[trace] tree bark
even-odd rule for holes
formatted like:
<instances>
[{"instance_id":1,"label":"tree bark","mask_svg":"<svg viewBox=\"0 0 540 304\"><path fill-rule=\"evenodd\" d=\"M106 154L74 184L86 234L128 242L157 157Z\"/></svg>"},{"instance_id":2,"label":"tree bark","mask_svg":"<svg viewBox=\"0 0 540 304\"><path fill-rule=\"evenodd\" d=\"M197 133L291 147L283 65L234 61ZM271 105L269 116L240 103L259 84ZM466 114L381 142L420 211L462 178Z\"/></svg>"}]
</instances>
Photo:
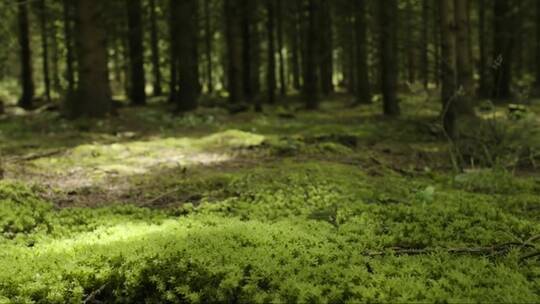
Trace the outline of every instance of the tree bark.
<instances>
[{"instance_id":1,"label":"tree bark","mask_svg":"<svg viewBox=\"0 0 540 304\"><path fill-rule=\"evenodd\" d=\"M282 0L277 0L276 6L277 16L277 46L279 66L280 93L282 97L286 95L287 91L285 69L285 60L283 52L284 46L283 31L283 4Z\"/></svg>"},{"instance_id":2,"label":"tree bark","mask_svg":"<svg viewBox=\"0 0 540 304\"><path fill-rule=\"evenodd\" d=\"M39 10L39 15L41 32L42 52L43 75L44 87L45 90L44 95L46 101L50 103L51 97L51 83L50 78L49 59L48 28L47 16L47 12L45 0L39 0L38 4Z\"/></svg>"},{"instance_id":3,"label":"tree bark","mask_svg":"<svg viewBox=\"0 0 540 304\"><path fill-rule=\"evenodd\" d=\"M169 0L169 52L169 72L170 76L169 81L169 103L173 103L177 98L177 94L178 90L177 86L178 82L178 70L177 53L178 43L176 40L179 38L176 32L176 22L178 18L176 5L178 4L176 0Z\"/></svg>"},{"instance_id":4,"label":"tree bark","mask_svg":"<svg viewBox=\"0 0 540 304\"><path fill-rule=\"evenodd\" d=\"M141 0L126 0L127 15L129 51L130 69L130 77L131 81L130 92L131 105L142 105L146 104L145 84L144 61L144 55L142 27L142 13Z\"/></svg>"},{"instance_id":5,"label":"tree bark","mask_svg":"<svg viewBox=\"0 0 540 304\"><path fill-rule=\"evenodd\" d=\"M103 23L102 12L103 14L103 0L76 0L76 36L78 64L78 84L76 97L71 99L71 115L74 117L86 116L87 117L103 117L112 112L112 99L109 83L107 61L107 53L104 29L101 27Z\"/></svg>"},{"instance_id":6,"label":"tree bark","mask_svg":"<svg viewBox=\"0 0 540 304\"><path fill-rule=\"evenodd\" d=\"M487 54L486 41L487 43L486 34L486 13L485 9L486 5L486 0L478 0L478 23L479 27L478 31L479 55L479 85L478 94L480 98L486 98L489 96L489 92L487 68ZM540 9L540 4L538 6Z\"/></svg>"},{"instance_id":7,"label":"tree bark","mask_svg":"<svg viewBox=\"0 0 540 304\"><path fill-rule=\"evenodd\" d=\"M321 90L323 94L327 96L334 91L333 82L333 43L332 20L331 4L332 0L320 0L320 19L319 23L321 27L320 32L322 39L319 39L320 43L320 68Z\"/></svg>"},{"instance_id":8,"label":"tree bark","mask_svg":"<svg viewBox=\"0 0 540 304\"><path fill-rule=\"evenodd\" d=\"M214 89L213 76L212 48L213 35L211 19L210 2L212 0L204 0L204 12L205 18L204 16L205 36L205 51L206 63L207 89L208 93L212 93Z\"/></svg>"},{"instance_id":9,"label":"tree bark","mask_svg":"<svg viewBox=\"0 0 540 304\"><path fill-rule=\"evenodd\" d=\"M243 103L245 98L243 86L242 65L243 58L242 53L242 34L241 17L238 13L242 10L239 0L224 0L225 13L226 33L227 63L227 78L230 103Z\"/></svg>"},{"instance_id":10,"label":"tree bark","mask_svg":"<svg viewBox=\"0 0 540 304\"><path fill-rule=\"evenodd\" d=\"M290 33L291 37L291 70L293 83L293 88L298 91L301 89L301 65L300 56L301 50L300 43L300 15L298 5L298 0L295 3L295 9L293 13L292 12L293 18L292 25Z\"/></svg>"},{"instance_id":11,"label":"tree bark","mask_svg":"<svg viewBox=\"0 0 540 304\"><path fill-rule=\"evenodd\" d=\"M458 112L464 114L466 113L473 114L472 97L474 94L473 69L470 49L469 16L469 7L468 0L455 0L456 41L457 47L456 51L457 73L457 86L463 90L459 97L459 101L455 105L459 107Z\"/></svg>"},{"instance_id":12,"label":"tree bark","mask_svg":"<svg viewBox=\"0 0 540 304\"><path fill-rule=\"evenodd\" d=\"M21 108L29 109L32 107L34 95L34 86L30 42L29 24L28 15L28 8L26 0L18 0L18 26L19 30L18 37L20 49L21 73L22 94L18 103Z\"/></svg>"},{"instance_id":13,"label":"tree bark","mask_svg":"<svg viewBox=\"0 0 540 304\"><path fill-rule=\"evenodd\" d=\"M276 90L276 70L275 47L275 5L274 0L267 0L267 37L268 43L267 56L268 63L267 72L267 78L268 104L274 104L276 100L275 92Z\"/></svg>"},{"instance_id":14,"label":"tree bark","mask_svg":"<svg viewBox=\"0 0 540 304\"><path fill-rule=\"evenodd\" d=\"M73 42L72 9L73 8L71 0L63 0L63 18L65 49L66 47L66 59L65 57L66 65L66 70L67 92L67 96L69 96L73 93L75 86L74 58L73 49Z\"/></svg>"},{"instance_id":15,"label":"tree bark","mask_svg":"<svg viewBox=\"0 0 540 304\"><path fill-rule=\"evenodd\" d=\"M252 100L254 96L252 86L252 79L251 75L252 71L252 52L253 42L252 35L253 18L254 14L253 5L253 1L246 0L242 0L241 10L242 36L242 76L244 95L248 101Z\"/></svg>"},{"instance_id":16,"label":"tree bark","mask_svg":"<svg viewBox=\"0 0 540 304\"><path fill-rule=\"evenodd\" d=\"M366 11L366 0L355 0L356 21L355 25L356 29L356 49L357 65L356 63L357 71L357 82L356 103L361 104L367 104L371 103L371 93L369 79L369 75L367 51L367 34Z\"/></svg>"},{"instance_id":17,"label":"tree bark","mask_svg":"<svg viewBox=\"0 0 540 304\"><path fill-rule=\"evenodd\" d=\"M536 79L535 84L535 92L537 96L540 96L540 1L536 1L536 14L535 19L536 17L535 23L536 31L535 52L535 75Z\"/></svg>"},{"instance_id":18,"label":"tree bark","mask_svg":"<svg viewBox=\"0 0 540 304\"><path fill-rule=\"evenodd\" d=\"M455 100L457 96L457 59L456 50L457 46L455 14L455 6L454 0L440 0L441 30L442 70L441 80L442 78L442 113L444 129L447 135L452 138L456 138L456 120L457 116L455 104Z\"/></svg>"},{"instance_id":19,"label":"tree bark","mask_svg":"<svg viewBox=\"0 0 540 304\"><path fill-rule=\"evenodd\" d=\"M379 20L381 29L380 40L381 81L383 100L383 111L386 116L398 116L400 113L400 109L397 94L398 68L397 41L397 0L381 0L379 3Z\"/></svg>"},{"instance_id":20,"label":"tree bark","mask_svg":"<svg viewBox=\"0 0 540 304\"><path fill-rule=\"evenodd\" d=\"M430 18L429 17L430 13L430 9L429 0L422 0L422 27L421 38L422 42L421 59L420 57L421 63L421 67L422 79L424 88L428 88L429 80L429 38L428 34Z\"/></svg>"},{"instance_id":21,"label":"tree bark","mask_svg":"<svg viewBox=\"0 0 540 304\"><path fill-rule=\"evenodd\" d=\"M320 85L318 72L319 62L317 48L319 44L318 37L318 21L320 5L319 0L308 0L307 15L306 38L304 72L304 99L307 109L313 110L319 108L320 89Z\"/></svg>"},{"instance_id":22,"label":"tree bark","mask_svg":"<svg viewBox=\"0 0 540 304\"><path fill-rule=\"evenodd\" d=\"M406 0L405 12L406 14L406 42L407 70L408 82L412 84L416 82L416 56L417 58L416 50L417 48L414 33L415 24L414 23L414 13L412 4L410 0Z\"/></svg>"},{"instance_id":23,"label":"tree bark","mask_svg":"<svg viewBox=\"0 0 540 304\"><path fill-rule=\"evenodd\" d=\"M177 3L177 12L176 35L183 35L175 40L178 44L177 48L178 76L178 86L177 109L182 112L189 111L196 109L198 105L199 91L200 85L197 71L198 71L197 43L198 39L198 0L184 0Z\"/></svg>"},{"instance_id":24,"label":"tree bark","mask_svg":"<svg viewBox=\"0 0 540 304\"><path fill-rule=\"evenodd\" d=\"M60 51L58 41L58 28L56 24L52 24L49 32L52 38L51 43L52 58L51 62L52 84L52 89L57 93L61 92L60 69L59 63L60 59Z\"/></svg>"},{"instance_id":25,"label":"tree bark","mask_svg":"<svg viewBox=\"0 0 540 304\"><path fill-rule=\"evenodd\" d=\"M494 48L494 72L495 76L492 96L494 100L503 100L511 97L512 67L512 63L514 48L514 18L512 10L512 3L507 0L493 0L494 24Z\"/></svg>"},{"instance_id":26,"label":"tree bark","mask_svg":"<svg viewBox=\"0 0 540 304\"><path fill-rule=\"evenodd\" d=\"M150 0L150 31L151 47L153 74L153 96L159 96L163 94L161 84L162 80L160 66L160 61L159 42L157 26L156 9L156 5L155 0Z\"/></svg>"}]
</instances>

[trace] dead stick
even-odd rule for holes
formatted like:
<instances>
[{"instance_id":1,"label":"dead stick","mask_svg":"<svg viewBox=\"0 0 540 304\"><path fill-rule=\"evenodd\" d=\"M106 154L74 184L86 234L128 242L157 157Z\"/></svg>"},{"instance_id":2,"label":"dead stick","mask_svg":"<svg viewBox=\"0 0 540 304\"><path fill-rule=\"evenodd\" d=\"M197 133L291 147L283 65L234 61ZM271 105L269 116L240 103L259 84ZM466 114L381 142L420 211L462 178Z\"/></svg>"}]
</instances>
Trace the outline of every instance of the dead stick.
<instances>
[{"instance_id":1,"label":"dead stick","mask_svg":"<svg viewBox=\"0 0 540 304\"><path fill-rule=\"evenodd\" d=\"M94 300L97 295L98 295L104 290L108 283L105 283L96 290L91 293L86 297L82 303L84 304L88 303L93 300Z\"/></svg>"}]
</instances>

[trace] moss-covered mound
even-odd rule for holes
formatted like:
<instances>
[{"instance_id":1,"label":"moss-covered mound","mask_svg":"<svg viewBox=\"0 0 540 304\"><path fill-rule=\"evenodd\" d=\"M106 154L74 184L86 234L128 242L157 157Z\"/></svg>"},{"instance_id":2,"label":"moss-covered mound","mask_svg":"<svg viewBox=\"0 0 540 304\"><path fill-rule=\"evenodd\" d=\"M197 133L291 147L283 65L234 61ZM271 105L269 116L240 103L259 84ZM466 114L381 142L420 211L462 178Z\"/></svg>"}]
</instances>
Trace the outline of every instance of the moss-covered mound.
<instances>
[{"instance_id":1,"label":"moss-covered mound","mask_svg":"<svg viewBox=\"0 0 540 304\"><path fill-rule=\"evenodd\" d=\"M528 210L540 202L535 180L514 178L516 192L528 193L523 195L475 193L483 185L460 182L446 176L429 175L412 180L396 174L387 174L383 177L368 176L358 167L318 161L301 163L286 160L228 174L216 172L207 175L208 180L221 180L223 192L216 196L215 182L183 181L188 189L197 189L201 196L196 205L188 204L169 210L154 210L126 205L96 209L55 209L28 188L8 183L0 184L1 223L0 280L0 303L64 303L97 302L124 303L293 302L335 303L348 302L535 302L540 298L540 266L535 259L520 259L532 251L536 241L526 245L526 240L540 233L540 225Z\"/></svg>"}]
</instances>

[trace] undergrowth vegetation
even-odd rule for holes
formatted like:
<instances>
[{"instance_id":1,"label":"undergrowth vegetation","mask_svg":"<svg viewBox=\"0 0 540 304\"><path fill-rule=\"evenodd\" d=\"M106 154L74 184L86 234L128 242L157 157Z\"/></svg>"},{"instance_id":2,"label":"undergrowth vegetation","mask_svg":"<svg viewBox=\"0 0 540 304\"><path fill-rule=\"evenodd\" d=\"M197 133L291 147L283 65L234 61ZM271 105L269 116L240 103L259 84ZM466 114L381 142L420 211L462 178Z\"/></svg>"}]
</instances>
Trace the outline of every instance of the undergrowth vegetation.
<instances>
[{"instance_id":1,"label":"undergrowth vegetation","mask_svg":"<svg viewBox=\"0 0 540 304\"><path fill-rule=\"evenodd\" d=\"M285 161L253 170L240 171L234 174L217 174L225 192L217 199L210 184L193 184L203 196L197 204L185 204L165 210L155 210L127 205L94 209L76 208L58 210L35 195L41 190L10 183L1 183L1 201L3 205L2 238L0 292L2 301L62 303L82 301L97 291L95 298L111 302L269 302L424 301L451 302L474 301L534 302L540 295L540 266L531 261L519 261L528 248L512 247L505 253L453 254L447 251L452 248L494 246L540 234L540 223L509 211L489 196L473 192L470 186L462 187L443 176L427 179L409 180L400 176L371 177L346 165L316 162L300 164ZM394 255L390 250L395 247L434 250L426 255ZM516 191L529 189L536 181L522 179Z\"/></svg>"},{"instance_id":2,"label":"undergrowth vegetation","mask_svg":"<svg viewBox=\"0 0 540 304\"><path fill-rule=\"evenodd\" d=\"M0 183L0 303L198 303L221 302L260 303L453 302L537 302L540 297L540 265L535 254L540 246L540 178L515 175L503 165L490 168L477 164L457 174L449 173L448 150L444 138L406 119L391 122L358 116L347 109L305 113L291 121L282 109L264 116L241 114L228 119L216 112L176 118L160 115L150 107L148 115L127 112L140 122L136 131L126 127L128 122L99 121L94 132L70 133L73 126L84 130L91 122L80 121L46 127L47 118L0 121L2 148L8 152L7 179ZM32 148L21 124L29 124L30 133L43 127L45 147L61 151ZM145 128L161 120L165 129L158 134ZM82 196L93 204L76 204Z\"/></svg>"}]
</instances>

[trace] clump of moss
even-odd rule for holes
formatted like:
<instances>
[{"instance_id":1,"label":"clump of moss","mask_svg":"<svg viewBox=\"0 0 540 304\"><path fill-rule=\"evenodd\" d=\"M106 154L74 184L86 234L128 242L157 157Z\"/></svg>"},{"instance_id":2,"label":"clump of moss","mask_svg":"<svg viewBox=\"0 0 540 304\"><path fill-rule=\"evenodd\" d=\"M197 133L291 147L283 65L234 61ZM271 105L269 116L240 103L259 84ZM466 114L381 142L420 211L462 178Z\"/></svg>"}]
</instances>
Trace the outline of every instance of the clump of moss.
<instances>
[{"instance_id":1,"label":"clump of moss","mask_svg":"<svg viewBox=\"0 0 540 304\"><path fill-rule=\"evenodd\" d=\"M537 191L537 186L534 179L524 178L515 178L511 173L506 170L500 169L485 169L483 170L476 170L457 175L454 179L454 185L458 188L472 192L478 192L490 194L507 194L530 193Z\"/></svg>"},{"instance_id":2,"label":"clump of moss","mask_svg":"<svg viewBox=\"0 0 540 304\"><path fill-rule=\"evenodd\" d=\"M48 215L52 208L52 204L46 202L41 199L29 188L20 184L6 182L0 180L0 231L4 237L10 239L14 238L19 234L24 234L33 232L42 229L48 229L50 225Z\"/></svg>"}]
</instances>

